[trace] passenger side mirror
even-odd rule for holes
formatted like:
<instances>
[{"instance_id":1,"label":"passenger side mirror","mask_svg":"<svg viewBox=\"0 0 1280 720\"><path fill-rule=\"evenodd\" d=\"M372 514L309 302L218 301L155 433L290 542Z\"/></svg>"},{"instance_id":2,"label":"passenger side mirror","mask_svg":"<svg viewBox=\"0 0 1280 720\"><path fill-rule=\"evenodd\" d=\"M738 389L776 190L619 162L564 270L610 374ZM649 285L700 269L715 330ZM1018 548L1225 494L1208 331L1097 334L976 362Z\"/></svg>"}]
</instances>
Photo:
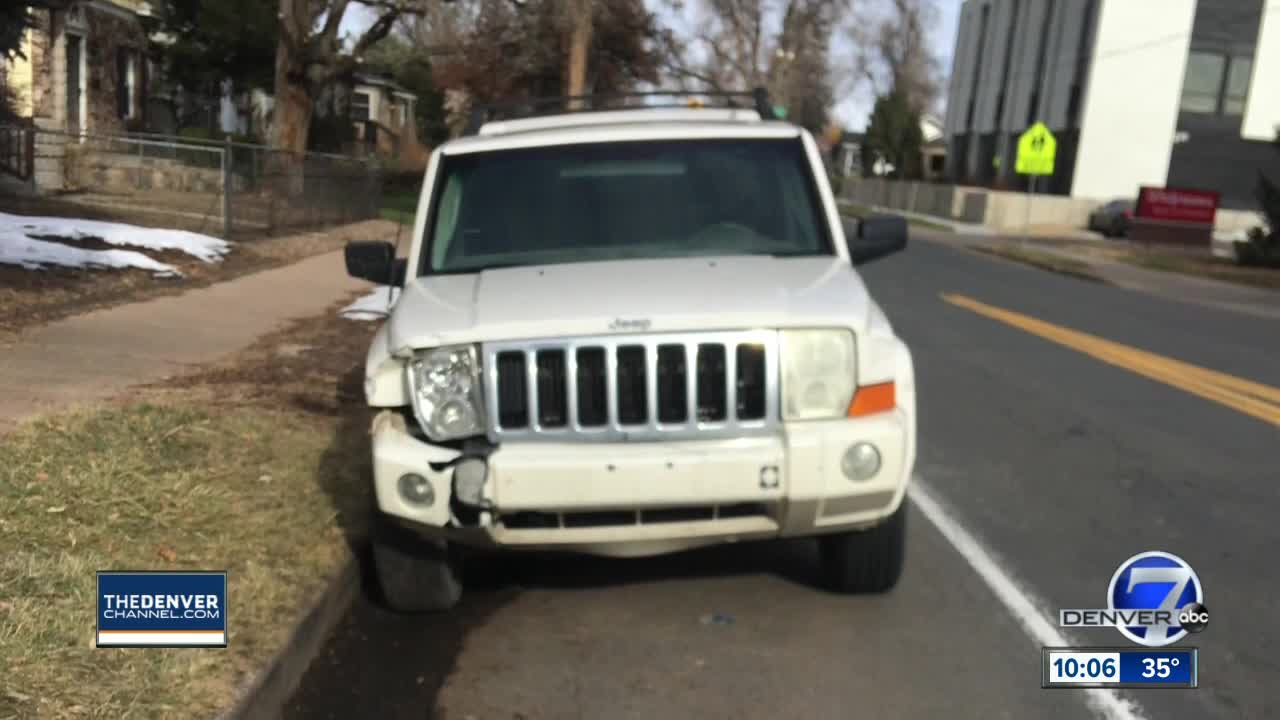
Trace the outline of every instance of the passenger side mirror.
<instances>
[{"instance_id":1,"label":"passenger side mirror","mask_svg":"<svg viewBox=\"0 0 1280 720\"><path fill-rule=\"evenodd\" d=\"M350 276L379 284L400 287L404 285L407 269L407 260L395 258L395 246L386 241L352 241L345 246L344 255L347 272Z\"/></svg>"},{"instance_id":2,"label":"passenger side mirror","mask_svg":"<svg viewBox=\"0 0 1280 720\"><path fill-rule=\"evenodd\" d=\"M856 220L856 228L852 234L848 232L848 222L846 226L846 238L851 260L855 265L862 264L905 249L908 235L906 218L895 215L873 215Z\"/></svg>"}]
</instances>

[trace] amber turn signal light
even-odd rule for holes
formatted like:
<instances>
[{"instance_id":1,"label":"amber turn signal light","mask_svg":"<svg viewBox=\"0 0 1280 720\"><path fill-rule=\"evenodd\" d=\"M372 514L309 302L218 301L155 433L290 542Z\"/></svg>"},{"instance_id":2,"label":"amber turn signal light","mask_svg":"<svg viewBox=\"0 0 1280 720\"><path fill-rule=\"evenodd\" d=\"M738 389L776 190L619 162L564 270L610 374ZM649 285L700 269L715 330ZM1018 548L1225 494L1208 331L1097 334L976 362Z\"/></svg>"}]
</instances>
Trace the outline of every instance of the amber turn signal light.
<instances>
[{"instance_id":1,"label":"amber turn signal light","mask_svg":"<svg viewBox=\"0 0 1280 720\"><path fill-rule=\"evenodd\" d=\"M883 383L858 387L849 406L847 413L848 417L860 417L893 410L896 405L895 383L891 382Z\"/></svg>"}]
</instances>

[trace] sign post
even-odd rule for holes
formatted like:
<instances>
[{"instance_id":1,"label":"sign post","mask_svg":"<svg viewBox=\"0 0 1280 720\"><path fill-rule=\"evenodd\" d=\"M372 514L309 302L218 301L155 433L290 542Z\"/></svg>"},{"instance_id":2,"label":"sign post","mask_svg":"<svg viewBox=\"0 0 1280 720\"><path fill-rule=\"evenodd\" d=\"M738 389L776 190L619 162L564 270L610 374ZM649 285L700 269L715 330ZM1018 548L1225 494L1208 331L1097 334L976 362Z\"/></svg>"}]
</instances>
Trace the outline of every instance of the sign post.
<instances>
[{"instance_id":1,"label":"sign post","mask_svg":"<svg viewBox=\"0 0 1280 720\"><path fill-rule=\"evenodd\" d=\"M1034 196L1037 176L1052 175L1054 171L1054 162L1056 154L1056 139L1045 124L1036 122L1018 138L1015 170L1017 174L1029 175L1029 190L1027 201L1026 221L1024 227L1024 243L1029 241L1029 230L1031 219L1031 204Z\"/></svg>"}]
</instances>

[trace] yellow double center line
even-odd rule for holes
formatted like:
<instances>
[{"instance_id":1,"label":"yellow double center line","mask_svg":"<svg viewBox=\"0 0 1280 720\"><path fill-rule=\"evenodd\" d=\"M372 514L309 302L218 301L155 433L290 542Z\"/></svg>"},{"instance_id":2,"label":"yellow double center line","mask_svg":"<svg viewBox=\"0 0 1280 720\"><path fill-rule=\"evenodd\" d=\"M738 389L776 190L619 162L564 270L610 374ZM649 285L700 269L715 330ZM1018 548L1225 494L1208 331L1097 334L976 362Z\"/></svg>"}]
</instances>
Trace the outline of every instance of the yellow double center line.
<instances>
[{"instance_id":1,"label":"yellow double center line","mask_svg":"<svg viewBox=\"0 0 1280 720\"><path fill-rule=\"evenodd\" d=\"M1280 427L1280 389L1242 378L1179 361L1085 333L1065 328L1019 313L986 304L962 295L942 294L942 300L1002 322L1151 379L1170 385Z\"/></svg>"}]
</instances>

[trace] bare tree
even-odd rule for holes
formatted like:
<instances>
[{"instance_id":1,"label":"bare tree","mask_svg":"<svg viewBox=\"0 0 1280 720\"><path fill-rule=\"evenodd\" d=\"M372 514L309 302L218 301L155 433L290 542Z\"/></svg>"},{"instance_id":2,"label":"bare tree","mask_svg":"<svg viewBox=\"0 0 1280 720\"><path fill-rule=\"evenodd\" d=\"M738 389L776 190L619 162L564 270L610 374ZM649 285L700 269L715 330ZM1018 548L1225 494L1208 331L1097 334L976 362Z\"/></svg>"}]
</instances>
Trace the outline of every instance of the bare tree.
<instances>
[{"instance_id":1,"label":"bare tree","mask_svg":"<svg viewBox=\"0 0 1280 720\"><path fill-rule=\"evenodd\" d=\"M700 0L690 32L683 34L670 30L664 34L667 71L678 79L704 85L713 90L739 89L760 86L767 72L766 42L770 39L766 24L767 7L765 0ZM677 0L673 7L684 9Z\"/></svg>"},{"instance_id":2,"label":"bare tree","mask_svg":"<svg viewBox=\"0 0 1280 720\"><path fill-rule=\"evenodd\" d=\"M416 47L429 49L438 89L446 91L450 127L459 130L473 102L569 94L607 93L627 90L639 83L658 81L657 46L660 42L655 16L645 8L644 0L528 0L517 11L508 0L455 0L445 5L430 7L421 15L403 19L397 29ZM579 13L589 12L591 17L584 19Z\"/></svg>"},{"instance_id":3,"label":"bare tree","mask_svg":"<svg viewBox=\"0 0 1280 720\"><path fill-rule=\"evenodd\" d=\"M369 47L386 36L398 20L406 14L420 13L428 0L356 0L360 4L377 12L374 21L354 42L349 52L345 52L339 29L352 0L279 0L279 38L274 73L275 99L273 114L273 143L276 147L296 153L305 151L316 99L324 88L352 72L358 60Z\"/></svg>"},{"instance_id":4,"label":"bare tree","mask_svg":"<svg viewBox=\"0 0 1280 720\"><path fill-rule=\"evenodd\" d=\"M933 109L941 98L942 80L941 63L930 46L927 29L935 25L938 14L935 0L889 0L889 13L879 16L865 12L855 17L846 30L855 53L852 59L853 83L864 83L875 96L883 96L896 89L903 93L911 107L918 113Z\"/></svg>"},{"instance_id":5,"label":"bare tree","mask_svg":"<svg viewBox=\"0 0 1280 720\"><path fill-rule=\"evenodd\" d=\"M852 0L700 0L692 24L693 29L683 34L671 31L664 34L665 71L686 85L716 90L736 90L765 86L777 103L788 109L789 117L814 130L824 129L834 96L829 59L832 30L841 15L850 9Z\"/></svg>"}]
</instances>

